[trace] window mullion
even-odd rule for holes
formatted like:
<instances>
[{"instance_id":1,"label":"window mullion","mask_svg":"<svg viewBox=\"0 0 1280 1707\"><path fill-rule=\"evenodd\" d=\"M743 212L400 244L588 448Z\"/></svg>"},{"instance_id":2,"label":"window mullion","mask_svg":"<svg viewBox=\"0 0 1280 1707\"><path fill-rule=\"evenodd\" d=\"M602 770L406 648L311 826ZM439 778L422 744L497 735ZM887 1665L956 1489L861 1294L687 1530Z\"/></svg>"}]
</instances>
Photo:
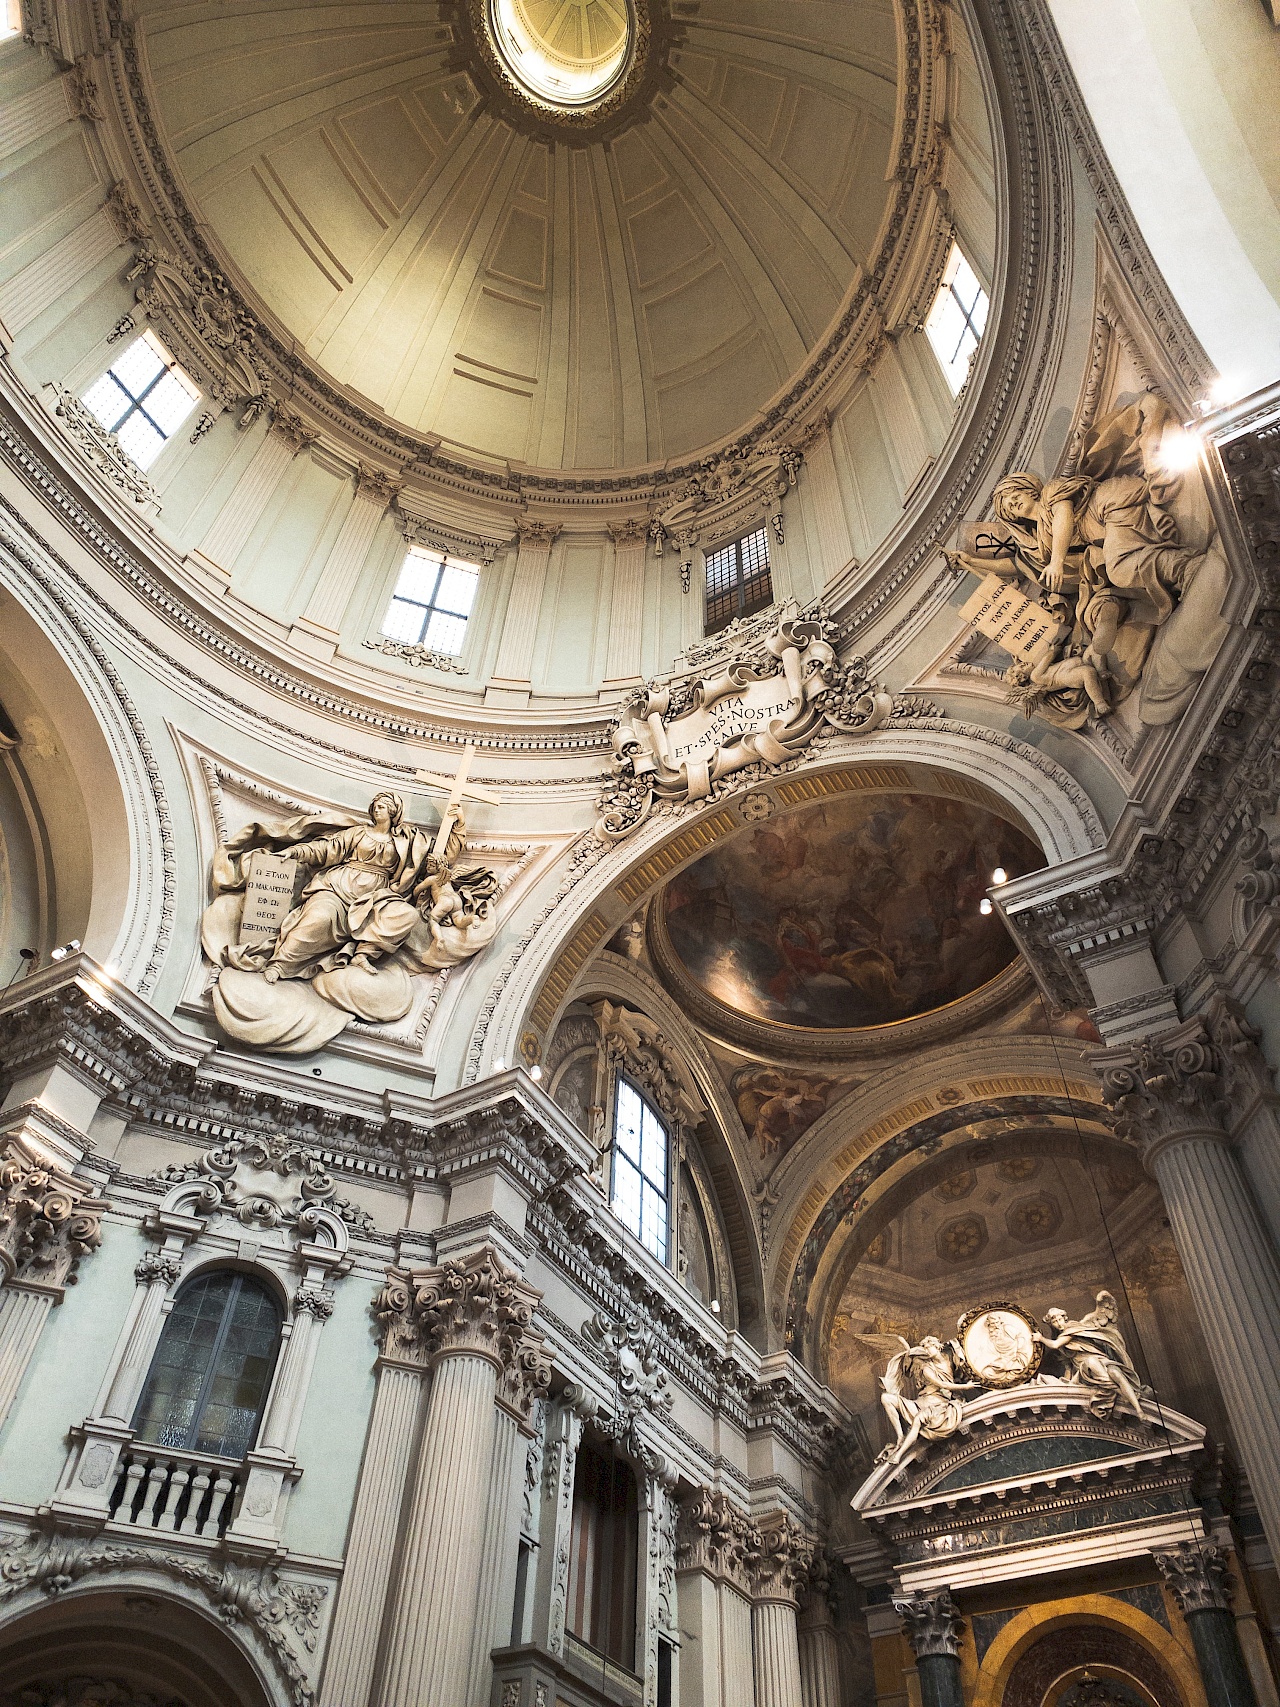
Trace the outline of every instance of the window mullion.
<instances>
[{"instance_id":1,"label":"window mullion","mask_svg":"<svg viewBox=\"0 0 1280 1707\"><path fill-rule=\"evenodd\" d=\"M216 1333L195 1403L185 1445L185 1450L195 1450L195 1441L199 1435L203 1412L206 1407L242 1288L241 1277L236 1274L224 1305L223 1314Z\"/></svg>"}]
</instances>

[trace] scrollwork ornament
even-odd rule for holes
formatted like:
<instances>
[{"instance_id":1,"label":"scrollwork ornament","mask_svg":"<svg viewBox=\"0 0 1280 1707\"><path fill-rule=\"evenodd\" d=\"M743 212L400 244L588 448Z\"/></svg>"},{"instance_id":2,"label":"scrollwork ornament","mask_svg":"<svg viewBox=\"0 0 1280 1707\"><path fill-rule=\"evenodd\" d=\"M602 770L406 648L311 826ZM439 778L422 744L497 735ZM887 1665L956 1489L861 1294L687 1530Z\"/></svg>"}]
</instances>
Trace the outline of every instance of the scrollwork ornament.
<instances>
[{"instance_id":1,"label":"scrollwork ornament","mask_svg":"<svg viewBox=\"0 0 1280 1707\"><path fill-rule=\"evenodd\" d=\"M107 1206L78 1182L51 1169L13 1141L0 1159L0 1280L17 1280L25 1284L55 1288L76 1282L79 1261L99 1247L102 1238L101 1217Z\"/></svg>"},{"instance_id":2,"label":"scrollwork ornament","mask_svg":"<svg viewBox=\"0 0 1280 1707\"><path fill-rule=\"evenodd\" d=\"M1224 1056L1199 1018L1172 1031L1119 1049L1094 1052L1090 1059L1101 1083L1103 1101L1115 1111L1120 1133L1150 1146L1189 1131L1221 1128L1229 1112L1230 1071Z\"/></svg>"}]
</instances>

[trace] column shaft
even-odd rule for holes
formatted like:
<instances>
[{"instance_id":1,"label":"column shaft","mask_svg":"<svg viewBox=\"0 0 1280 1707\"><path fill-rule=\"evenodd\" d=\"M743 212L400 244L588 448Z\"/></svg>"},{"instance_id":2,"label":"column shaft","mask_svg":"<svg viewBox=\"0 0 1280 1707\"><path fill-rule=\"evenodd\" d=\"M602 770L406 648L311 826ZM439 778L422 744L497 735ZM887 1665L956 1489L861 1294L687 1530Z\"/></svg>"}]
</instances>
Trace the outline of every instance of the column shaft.
<instances>
[{"instance_id":1,"label":"column shaft","mask_svg":"<svg viewBox=\"0 0 1280 1707\"><path fill-rule=\"evenodd\" d=\"M799 1636L799 1654L803 1707L841 1707L838 1653L834 1633L828 1623L801 1629Z\"/></svg>"},{"instance_id":2,"label":"column shaft","mask_svg":"<svg viewBox=\"0 0 1280 1707\"><path fill-rule=\"evenodd\" d=\"M102 207L43 253L28 263L0 287L0 313L10 333L15 336L83 277L120 247L120 236L108 211Z\"/></svg>"},{"instance_id":3,"label":"column shaft","mask_svg":"<svg viewBox=\"0 0 1280 1707\"><path fill-rule=\"evenodd\" d=\"M920 1686L921 1707L965 1707L962 1685L961 1665L958 1658L942 1654L917 1656L917 1670Z\"/></svg>"},{"instance_id":4,"label":"column shaft","mask_svg":"<svg viewBox=\"0 0 1280 1707\"><path fill-rule=\"evenodd\" d=\"M16 1396L52 1305L50 1295L5 1285L0 1291L0 1426L4 1422Z\"/></svg>"},{"instance_id":5,"label":"column shaft","mask_svg":"<svg viewBox=\"0 0 1280 1707\"><path fill-rule=\"evenodd\" d=\"M525 1439L513 1417L500 1408L495 1412L492 1462L488 1480L488 1496L483 1535L483 1550L476 1603L466 1698L469 1707L488 1707L492 1686L491 1650L510 1641L513 1603L521 1477L525 1455Z\"/></svg>"},{"instance_id":6,"label":"column shaft","mask_svg":"<svg viewBox=\"0 0 1280 1707\"><path fill-rule=\"evenodd\" d=\"M761 1601L752 1608L752 1630L756 1697L756 1707L803 1707L796 1611L794 1604L782 1601Z\"/></svg>"},{"instance_id":7,"label":"column shaft","mask_svg":"<svg viewBox=\"0 0 1280 1707\"><path fill-rule=\"evenodd\" d=\"M464 1700L481 1571L483 1534L494 1431L496 1368L490 1358L452 1350L437 1360L413 1488L378 1699L381 1707L456 1707Z\"/></svg>"},{"instance_id":8,"label":"column shaft","mask_svg":"<svg viewBox=\"0 0 1280 1707\"><path fill-rule=\"evenodd\" d=\"M1275 1448L1280 1436L1280 1266L1238 1157L1223 1135L1208 1133L1168 1139L1156 1150L1152 1165L1168 1210L1174 1238L1205 1334L1248 1477L1273 1550L1280 1551L1280 1461Z\"/></svg>"},{"instance_id":9,"label":"column shaft","mask_svg":"<svg viewBox=\"0 0 1280 1707\"><path fill-rule=\"evenodd\" d=\"M416 1441L424 1371L383 1362L378 1366L377 1383L345 1556L344 1569L329 1641L320 1698L323 1707L363 1707L370 1699L382 1619L388 1595L390 1570L411 1454Z\"/></svg>"},{"instance_id":10,"label":"column shaft","mask_svg":"<svg viewBox=\"0 0 1280 1707\"><path fill-rule=\"evenodd\" d=\"M640 678L642 652L646 535L642 527L636 539L627 534L614 535L614 566L605 678L607 683L630 683Z\"/></svg>"},{"instance_id":11,"label":"column shaft","mask_svg":"<svg viewBox=\"0 0 1280 1707\"><path fill-rule=\"evenodd\" d=\"M325 641L336 643L351 595L383 514L399 488L389 477L362 467L354 498L308 600L305 610L294 626Z\"/></svg>"},{"instance_id":12,"label":"column shaft","mask_svg":"<svg viewBox=\"0 0 1280 1707\"><path fill-rule=\"evenodd\" d=\"M829 431L820 434L805 450L805 468L822 558L820 571L814 579L820 584L847 566L854 554L849 525L842 498Z\"/></svg>"},{"instance_id":13,"label":"column shaft","mask_svg":"<svg viewBox=\"0 0 1280 1707\"><path fill-rule=\"evenodd\" d=\"M1206 1609L1183 1614L1193 1641L1207 1698L1213 1707L1257 1707L1257 1699L1238 1639L1233 1614L1228 1610Z\"/></svg>"}]
</instances>

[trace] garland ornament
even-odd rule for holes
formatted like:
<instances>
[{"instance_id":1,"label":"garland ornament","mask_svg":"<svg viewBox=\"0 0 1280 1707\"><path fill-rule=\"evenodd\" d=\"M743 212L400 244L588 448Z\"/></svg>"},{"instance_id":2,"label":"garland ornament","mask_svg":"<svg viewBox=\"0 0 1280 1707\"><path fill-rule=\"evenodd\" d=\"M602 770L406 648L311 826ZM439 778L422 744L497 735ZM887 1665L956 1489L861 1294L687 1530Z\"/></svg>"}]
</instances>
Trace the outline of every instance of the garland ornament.
<instances>
[{"instance_id":1,"label":"garland ornament","mask_svg":"<svg viewBox=\"0 0 1280 1707\"><path fill-rule=\"evenodd\" d=\"M611 732L615 775L612 788L600 799L596 835L607 844L629 837L657 804L689 804L716 798L719 783L744 771L774 769L801 755L825 729L867 735L887 724L894 709L893 695L868 681L862 658L841 666L831 641L836 626L821 608L805 613L791 600L779 606L774 627L708 674L648 683L625 700Z\"/></svg>"}]
</instances>

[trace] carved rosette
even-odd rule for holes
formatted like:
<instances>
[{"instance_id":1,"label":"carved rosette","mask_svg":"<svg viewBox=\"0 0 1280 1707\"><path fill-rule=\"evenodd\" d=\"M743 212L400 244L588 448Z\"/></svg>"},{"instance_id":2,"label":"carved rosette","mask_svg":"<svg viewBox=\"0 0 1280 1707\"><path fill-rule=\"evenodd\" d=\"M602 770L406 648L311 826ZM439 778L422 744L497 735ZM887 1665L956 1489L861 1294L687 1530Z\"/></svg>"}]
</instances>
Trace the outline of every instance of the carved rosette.
<instances>
[{"instance_id":1,"label":"carved rosette","mask_svg":"<svg viewBox=\"0 0 1280 1707\"><path fill-rule=\"evenodd\" d=\"M1198 1613L1230 1610L1231 1598L1230 1578L1224 1553L1216 1546L1206 1541L1198 1544L1183 1542L1171 1549L1155 1552L1153 1556L1164 1583L1174 1597L1183 1615L1188 1617Z\"/></svg>"},{"instance_id":2,"label":"carved rosette","mask_svg":"<svg viewBox=\"0 0 1280 1707\"><path fill-rule=\"evenodd\" d=\"M53 1290L75 1283L78 1262L101 1244L101 1216L108 1206L75 1180L45 1165L18 1142L11 1139L0 1160L0 1284L12 1281L35 1288Z\"/></svg>"},{"instance_id":3,"label":"carved rosette","mask_svg":"<svg viewBox=\"0 0 1280 1707\"><path fill-rule=\"evenodd\" d=\"M918 1591L905 1599L894 1599L893 1606L903 1621L904 1631L917 1659L932 1657L959 1658L959 1642L965 1626L948 1589L943 1589L931 1596Z\"/></svg>"}]
</instances>

